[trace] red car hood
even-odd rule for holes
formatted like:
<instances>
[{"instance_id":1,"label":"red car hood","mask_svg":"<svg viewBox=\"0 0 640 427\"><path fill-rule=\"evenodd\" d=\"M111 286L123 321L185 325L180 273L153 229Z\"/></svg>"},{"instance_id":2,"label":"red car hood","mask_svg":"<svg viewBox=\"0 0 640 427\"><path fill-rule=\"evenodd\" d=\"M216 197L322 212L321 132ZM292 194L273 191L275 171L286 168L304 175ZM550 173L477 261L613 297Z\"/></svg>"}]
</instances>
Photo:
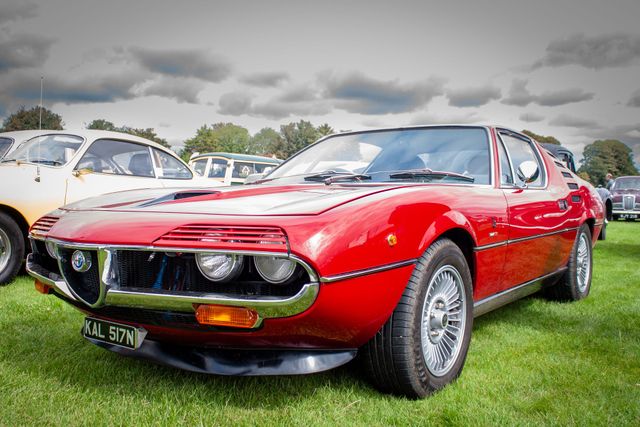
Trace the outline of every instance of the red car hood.
<instances>
[{"instance_id":1,"label":"red car hood","mask_svg":"<svg viewBox=\"0 0 640 427\"><path fill-rule=\"evenodd\" d=\"M209 190L197 189L159 189L137 190L112 193L88 199L68 205L63 209L73 211L111 211L181 213L191 214L238 215L316 215L338 206L363 197L401 187L385 185L360 185L354 186L314 184L281 186L265 185L219 188Z\"/></svg>"}]
</instances>

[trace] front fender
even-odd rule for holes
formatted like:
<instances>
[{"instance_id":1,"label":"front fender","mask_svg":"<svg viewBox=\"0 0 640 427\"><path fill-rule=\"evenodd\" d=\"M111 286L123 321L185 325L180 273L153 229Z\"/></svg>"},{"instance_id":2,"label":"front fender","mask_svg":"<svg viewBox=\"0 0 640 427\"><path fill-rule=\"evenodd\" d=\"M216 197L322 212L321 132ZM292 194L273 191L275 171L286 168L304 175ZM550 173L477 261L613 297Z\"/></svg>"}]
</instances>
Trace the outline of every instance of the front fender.
<instances>
[{"instance_id":1,"label":"front fender","mask_svg":"<svg viewBox=\"0 0 640 427\"><path fill-rule=\"evenodd\" d=\"M420 243L417 249L417 253L416 258L422 255L435 240L437 240L440 236L453 229L464 229L470 236L475 247L477 244L477 239L476 232L467 218L461 213L454 210L449 210L433 220L426 230Z\"/></svg>"}]
</instances>

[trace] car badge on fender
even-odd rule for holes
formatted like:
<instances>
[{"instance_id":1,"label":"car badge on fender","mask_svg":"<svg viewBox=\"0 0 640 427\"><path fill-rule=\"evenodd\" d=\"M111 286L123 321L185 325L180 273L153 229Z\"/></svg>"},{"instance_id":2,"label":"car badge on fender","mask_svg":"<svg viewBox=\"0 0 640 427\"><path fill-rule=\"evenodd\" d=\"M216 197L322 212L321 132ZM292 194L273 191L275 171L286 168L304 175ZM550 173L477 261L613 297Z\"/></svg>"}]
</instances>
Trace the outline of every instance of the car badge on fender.
<instances>
[{"instance_id":1,"label":"car badge on fender","mask_svg":"<svg viewBox=\"0 0 640 427\"><path fill-rule=\"evenodd\" d=\"M85 272L91 268L91 256L80 250L77 250L73 252L71 259L72 268L77 272Z\"/></svg>"}]
</instances>

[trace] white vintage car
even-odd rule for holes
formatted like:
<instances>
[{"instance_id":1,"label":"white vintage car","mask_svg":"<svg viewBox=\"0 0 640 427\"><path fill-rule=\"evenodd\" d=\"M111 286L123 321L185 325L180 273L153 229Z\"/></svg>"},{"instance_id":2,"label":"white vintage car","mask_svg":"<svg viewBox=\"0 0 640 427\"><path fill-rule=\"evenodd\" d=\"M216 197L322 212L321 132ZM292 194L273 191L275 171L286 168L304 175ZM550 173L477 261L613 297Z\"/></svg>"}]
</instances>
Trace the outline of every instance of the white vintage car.
<instances>
[{"instance_id":1,"label":"white vintage car","mask_svg":"<svg viewBox=\"0 0 640 427\"><path fill-rule=\"evenodd\" d=\"M27 235L29 227L43 215L63 205L89 197L122 190L149 188L184 187L212 187L216 185L213 181L196 176L188 166L172 151L152 141L122 133L94 130L68 131L56 131L42 130L34 137L22 143L0 162L0 284L7 283L13 279L20 267L27 251Z\"/></svg>"}]
</instances>

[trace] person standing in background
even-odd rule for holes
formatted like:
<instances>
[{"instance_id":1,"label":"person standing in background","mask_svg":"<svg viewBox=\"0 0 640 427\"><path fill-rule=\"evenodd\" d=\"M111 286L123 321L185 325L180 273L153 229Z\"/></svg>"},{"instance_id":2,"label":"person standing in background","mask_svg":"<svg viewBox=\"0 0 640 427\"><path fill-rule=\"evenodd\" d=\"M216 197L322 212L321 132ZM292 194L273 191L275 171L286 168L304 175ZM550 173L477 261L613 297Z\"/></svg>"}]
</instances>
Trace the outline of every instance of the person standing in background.
<instances>
[{"instance_id":1,"label":"person standing in background","mask_svg":"<svg viewBox=\"0 0 640 427\"><path fill-rule=\"evenodd\" d=\"M605 178L606 182L606 189L611 190L611 186L612 187L615 180L614 181L613 176L611 173L607 173Z\"/></svg>"}]
</instances>

